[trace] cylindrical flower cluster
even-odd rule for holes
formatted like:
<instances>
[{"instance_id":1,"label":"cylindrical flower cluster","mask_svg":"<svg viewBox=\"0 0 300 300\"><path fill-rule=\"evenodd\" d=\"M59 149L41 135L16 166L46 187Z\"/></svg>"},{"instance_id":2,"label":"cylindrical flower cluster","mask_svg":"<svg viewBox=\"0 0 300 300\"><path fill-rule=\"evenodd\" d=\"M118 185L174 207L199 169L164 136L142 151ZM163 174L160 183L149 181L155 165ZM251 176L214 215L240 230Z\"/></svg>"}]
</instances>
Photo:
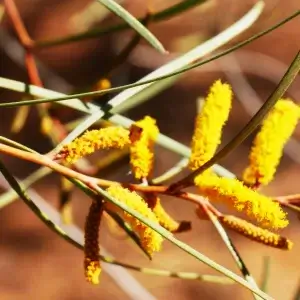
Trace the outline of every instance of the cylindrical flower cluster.
<instances>
[{"instance_id":1,"label":"cylindrical flower cluster","mask_svg":"<svg viewBox=\"0 0 300 300\"><path fill-rule=\"evenodd\" d=\"M245 212L249 217L253 218L263 226L266 227L271 227L275 229L286 227L289 223L286 217L286 213L281 208L279 204L270 198L260 194L254 190L246 186L241 182L235 179L229 178L223 178L216 176L209 175L207 176L198 176L195 180L195 184L199 189L201 194L213 201L218 201L235 207L239 211Z\"/></svg>"},{"instance_id":2,"label":"cylindrical flower cluster","mask_svg":"<svg viewBox=\"0 0 300 300\"><path fill-rule=\"evenodd\" d=\"M58 153L57 158L62 158L67 162L72 164L77 160L96 151L100 149L121 149L125 146L130 144L130 140L129 136L130 132L126 129L122 127L111 126L111 127L102 128L98 130L93 130L85 132L84 134L62 148L62 150Z\"/></svg>"},{"instance_id":3,"label":"cylindrical flower cluster","mask_svg":"<svg viewBox=\"0 0 300 300\"><path fill-rule=\"evenodd\" d=\"M192 139L191 150L192 151L189 163L189 167L191 170L195 170L212 158L215 153L217 148L221 141L222 129L228 118L231 107L232 97L232 92L231 88L228 84L224 84L218 79L211 87L208 96L207 96L200 112L196 118L194 134Z\"/></svg>"},{"instance_id":4,"label":"cylindrical flower cluster","mask_svg":"<svg viewBox=\"0 0 300 300\"><path fill-rule=\"evenodd\" d=\"M98 201L93 201L90 208L88 215L86 219L85 228L85 234L84 255L85 253L84 264L85 276L87 281L93 284L99 284L99 278L101 271L99 251L100 251L99 246L99 229L102 211L102 206Z\"/></svg>"},{"instance_id":5,"label":"cylindrical flower cluster","mask_svg":"<svg viewBox=\"0 0 300 300\"><path fill-rule=\"evenodd\" d=\"M131 130L130 162L132 171L136 179L148 178L153 168L154 154L153 150L154 146L154 142L157 137L159 133L159 130L154 119L148 116L145 117L145 118L139 121L135 122ZM136 132L138 128L143 130Z\"/></svg>"},{"instance_id":6,"label":"cylindrical flower cluster","mask_svg":"<svg viewBox=\"0 0 300 300\"><path fill-rule=\"evenodd\" d=\"M126 212L119 209L115 206L110 206L110 208L114 210L123 215L124 219L130 224L132 228L139 236L141 240L142 245L149 255L151 255L156 251L160 250L163 239L160 234L159 234L143 223ZM108 193L117 200L124 203L131 208L135 210L141 214L146 218L154 222L158 223L158 219L140 195L133 191L133 192L117 184L115 184L110 186L107 190Z\"/></svg>"},{"instance_id":7,"label":"cylindrical flower cluster","mask_svg":"<svg viewBox=\"0 0 300 300\"><path fill-rule=\"evenodd\" d=\"M273 178L282 155L284 146L292 134L298 122L300 115L300 108L293 101L281 99L275 105L263 122L260 130L256 136L249 156L250 164L245 170L243 176L243 180L248 184L254 186L261 185L267 185Z\"/></svg>"},{"instance_id":8,"label":"cylindrical flower cluster","mask_svg":"<svg viewBox=\"0 0 300 300\"><path fill-rule=\"evenodd\" d=\"M263 244L276 248L288 250L292 249L293 243L286 238L262 228L256 226L244 220L238 218L234 216L226 215L224 216L218 217L222 224L231 229L245 236L246 237Z\"/></svg>"}]
</instances>

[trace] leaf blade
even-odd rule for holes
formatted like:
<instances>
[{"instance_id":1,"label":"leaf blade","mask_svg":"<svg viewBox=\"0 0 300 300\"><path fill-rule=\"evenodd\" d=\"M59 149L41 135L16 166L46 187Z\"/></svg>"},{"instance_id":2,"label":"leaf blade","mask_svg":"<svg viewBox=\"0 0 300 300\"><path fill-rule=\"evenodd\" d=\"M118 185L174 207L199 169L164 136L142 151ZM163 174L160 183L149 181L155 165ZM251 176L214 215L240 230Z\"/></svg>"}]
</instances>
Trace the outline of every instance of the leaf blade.
<instances>
[{"instance_id":1,"label":"leaf blade","mask_svg":"<svg viewBox=\"0 0 300 300\"><path fill-rule=\"evenodd\" d=\"M117 15L121 18L131 27L143 37L150 44L161 53L166 53L166 51L161 43L145 26L129 13L129 12L116 2L112 0L96 0L99 2L112 12Z\"/></svg>"}]
</instances>

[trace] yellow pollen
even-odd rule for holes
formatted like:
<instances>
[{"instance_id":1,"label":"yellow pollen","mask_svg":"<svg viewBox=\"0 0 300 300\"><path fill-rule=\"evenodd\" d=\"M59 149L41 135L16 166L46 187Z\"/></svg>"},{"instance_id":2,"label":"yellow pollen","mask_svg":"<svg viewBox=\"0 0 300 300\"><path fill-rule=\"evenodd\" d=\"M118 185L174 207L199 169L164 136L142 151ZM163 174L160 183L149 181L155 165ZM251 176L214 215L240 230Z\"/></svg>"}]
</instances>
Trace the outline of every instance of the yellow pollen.
<instances>
[{"instance_id":1,"label":"yellow pollen","mask_svg":"<svg viewBox=\"0 0 300 300\"><path fill-rule=\"evenodd\" d=\"M244 220L238 218L234 216L227 215L219 218L222 223L229 228L243 235L248 238L253 240L275 248L283 249L287 250L291 250L293 243L286 238L262 228L256 226Z\"/></svg>"},{"instance_id":2,"label":"yellow pollen","mask_svg":"<svg viewBox=\"0 0 300 300\"><path fill-rule=\"evenodd\" d=\"M110 127L102 128L98 130L93 130L85 132L84 134L62 148L62 149L58 154L58 158L64 158L65 161L72 164L77 160L81 158L94 152L99 149L108 149L112 148L117 149L121 149L130 143L129 135L129 131L122 127L118 127L112 126Z\"/></svg>"},{"instance_id":3,"label":"yellow pollen","mask_svg":"<svg viewBox=\"0 0 300 300\"><path fill-rule=\"evenodd\" d=\"M132 143L130 147L130 162L132 171L136 179L147 178L150 174L153 168L154 154L153 147L154 149L154 142L159 134L159 130L156 124L155 120L148 116L145 117L145 118L139 121L135 122L134 126L140 127L143 130L137 134L134 134L131 139Z\"/></svg>"},{"instance_id":4,"label":"yellow pollen","mask_svg":"<svg viewBox=\"0 0 300 300\"><path fill-rule=\"evenodd\" d=\"M177 232L180 226L180 223L174 220L164 209L162 205L159 197L155 195L148 195L147 198L147 202L149 206L152 210L156 216L161 226L171 232Z\"/></svg>"},{"instance_id":5,"label":"yellow pollen","mask_svg":"<svg viewBox=\"0 0 300 300\"><path fill-rule=\"evenodd\" d=\"M119 213L121 213L126 221L130 224L133 229L140 237L142 246L146 250L149 255L152 255L154 251L160 251L163 239L160 235L149 227L132 216L124 211L119 209L114 206L109 205L110 209L113 209ZM146 218L154 222L158 223L158 219L155 215L147 205L147 204L140 195L133 191L133 192L117 184L115 184L110 186L107 190L108 193L117 200L124 203L131 208L135 210L141 214Z\"/></svg>"},{"instance_id":6,"label":"yellow pollen","mask_svg":"<svg viewBox=\"0 0 300 300\"><path fill-rule=\"evenodd\" d=\"M249 166L244 170L243 179L248 185L261 185L259 184L268 185L274 177L275 173L283 152L283 147L291 136L298 122L300 115L300 109L293 101L281 99L275 105L263 122L260 131L256 136L249 156Z\"/></svg>"},{"instance_id":7,"label":"yellow pollen","mask_svg":"<svg viewBox=\"0 0 300 300\"><path fill-rule=\"evenodd\" d=\"M271 227L275 229L286 227L289 223L286 217L286 213L281 208L279 204L271 199L247 187L237 180L230 178L221 178L215 175L215 176L210 175L208 176L198 176L195 180L195 184L199 189L201 194L211 200L219 201L246 213L249 217L253 218L263 226L266 227Z\"/></svg>"},{"instance_id":8,"label":"yellow pollen","mask_svg":"<svg viewBox=\"0 0 300 300\"><path fill-rule=\"evenodd\" d=\"M221 141L222 129L228 118L231 107L232 95L231 87L227 84L223 84L221 80L217 80L211 87L208 95L205 100L204 104L201 111L196 118L194 132L191 145L191 151L192 151L189 163L189 167L192 171L196 169L212 158L215 153L217 148Z\"/></svg>"}]
</instances>

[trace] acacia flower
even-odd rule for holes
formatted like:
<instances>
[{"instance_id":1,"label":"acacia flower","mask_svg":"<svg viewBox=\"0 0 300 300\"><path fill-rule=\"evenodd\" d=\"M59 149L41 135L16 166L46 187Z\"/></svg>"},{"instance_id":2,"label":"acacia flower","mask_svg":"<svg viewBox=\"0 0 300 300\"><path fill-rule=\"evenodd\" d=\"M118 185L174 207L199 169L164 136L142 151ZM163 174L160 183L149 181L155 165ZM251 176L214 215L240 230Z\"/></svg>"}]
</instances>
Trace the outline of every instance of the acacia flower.
<instances>
[{"instance_id":1,"label":"acacia flower","mask_svg":"<svg viewBox=\"0 0 300 300\"><path fill-rule=\"evenodd\" d=\"M246 186L241 182L235 179L215 176L210 175L205 177L204 175L195 177L195 184L199 189L202 195L212 200L219 201L234 207L239 211L245 212L249 217L253 218L263 226L266 227L271 227L275 229L286 227L289 223L286 217L286 213L281 208L279 204L270 198L260 194L256 191Z\"/></svg>"},{"instance_id":2,"label":"acacia flower","mask_svg":"<svg viewBox=\"0 0 300 300\"><path fill-rule=\"evenodd\" d=\"M256 136L249 156L250 164L245 170L243 176L243 180L248 184L254 186L262 184L267 185L273 178L283 152L283 148L285 144L291 136L298 122L300 115L300 108L295 103L290 100L280 99L275 105L263 122L260 131Z\"/></svg>"},{"instance_id":3,"label":"acacia flower","mask_svg":"<svg viewBox=\"0 0 300 300\"><path fill-rule=\"evenodd\" d=\"M287 250L291 250L293 245L292 241L291 241L286 238L274 233L256 226L246 221L234 216L227 215L219 217L220 222L229 228L253 240L275 248L283 249Z\"/></svg>"},{"instance_id":4,"label":"acacia flower","mask_svg":"<svg viewBox=\"0 0 300 300\"><path fill-rule=\"evenodd\" d=\"M192 151L189 163L189 168L193 170L198 168L210 159L212 158L221 140L222 129L228 118L231 107L232 95L231 87L227 84L223 84L221 80L217 80L211 87L208 96L207 96L200 112L196 118L194 132L191 145L191 151Z\"/></svg>"},{"instance_id":5,"label":"acacia flower","mask_svg":"<svg viewBox=\"0 0 300 300\"><path fill-rule=\"evenodd\" d=\"M100 223L102 212L102 206L98 201L93 201L90 208L88 215L86 219L85 228L85 238L84 251L85 257L84 262L85 276L87 281L93 284L99 284L99 278L101 271L99 251L100 251L99 246L98 235Z\"/></svg>"},{"instance_id":6,"label":"acacia flower","mask_svg":"<svg viewBox=\"0 0 300 300\"><path fill-rule=\"evenodd\" d=\"M130 224L132 228L140 237L142 246L146 250L149 255L152 255L154 251L160 251L163 239L160 234L159 234L143 223L137 219L126 212L119 209L114 206L113 209L110 205L110 208L122 214L125 220ZM133 191L132 192L118 184L112 184L107 190L108 193L117 200L124 203L128 206L141 214L146 218L154 222L158 223L158 219L140 195Z\"/></svg>"},{"instance_id":7,"label":"acacia flower","mask_svg":"<svg viewBox=\"0 0 300 300\"><path fill-rule=\"evenodd\" d=\"M171 217L165 210L161 203L160 199L157 195L153 194L148 194L147 197L147 202L149 206L152 210L156 216L158 220L160 225L169 231L173 233L176 233L185 231L190 230L191 226L190 222L184 221L178 222Z\"/></svg>"},{"instance_id":8,"label":"acacia flower","mask_svg":"<svg viewBox=\"0 0 300 300\"><path fill-rule=\"evenodd\" d=\"M73 163L77 160L85 156L94 152L99 149L108 149L112 148L117 149L121 149L126 145L130 144L129 134L128 130L122 127L111 126L111 127L102 128L98 130L93 130L85 132L84 134L62 148L62 150L58 153L57 158L62 158L69 163Z\"/></svg>"},{"instance_id":9,"label":"acacia flower","mask_svg":"<svg viewBox=\"0 0 300 300\"><path fill-rule=\"evenodd\" d=\"M147 178L152 170L154 158L153 148L154 146L154 142L159 134L159 130L154 119L146 115L142 120L135 122L131 130L131 136L130 157L130 162L132 171L136 179ZM143 130L136 133L137 127Z\"/></svg>"}]
</instances>

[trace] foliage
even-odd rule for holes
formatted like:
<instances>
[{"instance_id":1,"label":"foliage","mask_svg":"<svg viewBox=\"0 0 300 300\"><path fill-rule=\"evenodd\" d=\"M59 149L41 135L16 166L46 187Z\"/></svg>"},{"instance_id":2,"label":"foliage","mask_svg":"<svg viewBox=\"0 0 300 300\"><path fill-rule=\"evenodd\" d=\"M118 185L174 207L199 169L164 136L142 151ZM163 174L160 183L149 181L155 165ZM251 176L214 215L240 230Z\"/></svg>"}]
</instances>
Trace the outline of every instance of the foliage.
<instances>
[{"instance_id":1,"label":"foliage","mask_svg":"<svg viewBox=\"0 0 300 300\"><path fill-rule=\"evenodd\" d=\"M190 149L160 133L155 120L149 116L135 122L119 114L147 100L176 81L180 74L214 60L235 50L266 34L299 15L299 11L268 29L219 53L204 60L199 60L206 54L211 53L252 25L263 11L264 3L260 1L240 20L222 33L150 74L140 81L125 86L111 87L110 78L100 78L94 91L79 94L65 95L44 89L34 57L34 50L98 36L131 27L137 32L120 57L114 68L123 63L143 36L156 50L166 54L163 46L147 27L149 23L172 17L206 1L187 0L156 14L149 9L145 18L138 20L113 0L97 0L125 21L123 24L104 29L94 29L90 32L53 41L33 41L28 34L13 0L5 0L5 10L25 51L25 62L30 85L0 77L0 87L26 93L37 99L0 103L1 110L19 106L17 117L18 124L14 123L14 131L21 130L29 113L24 108L36 105L39 112L42 131L53 143L53 151L43 155L23 145L4 137L0 137L0 153L33 162L43 167L37 172L32 174L20 184L1 161L0 168L3 175L19 196L40 219L61 237L84 251L84 270L87 281L98 285L103 261L145 273L229 284L232 280L252 291L254 299L273 299L259 289L229 237L225 228L232 230L256 242L275 248L287 250L292 248L293 242L273 231L287 226L289 221L284 206L299 214L299 195L269 198L259 191L260 185L266 185L273 179L282 155L284 145L291 136L299 120L299 108L293 101L282 98L300 70L300 51L295 58L276 88L258 112L226 146L217 152L233 101L234 90L229 85L218 80L212 85L195 120L195 127ZM211 276L180 272L175 274L171 272L137 267L113 260L101 254L100 221L104 218L116 223L151 260L155 252L161 251L164 239L226 276ZM164 207L161 194L193 203L200 220L204 217L210 220L217 230L241 271L242 277L215 262L190 246L177 239L177 234L191 230L191 222L174 220ZM63 220L71 222L71 192L75 186L88 195L92 200L85 227L85 243L81 244L65 231L40 208L38 203L26 193L26 189L34 182L49 174L52 170L62 177L60 214ZM250 155L250 160L242 179L238 179L227 170L215 164L243 142L260 125L260 130L256 136ZM96 175L100 168L118 160L125 155L129 155L134 181L130 183L110 181ZM157 178L152 177L155 157L155 142L185 157L181 162ZM70 129L49 111L53 104L65 105L88 114L86 118L77 120L74 128ZM101 108L90 102L84 102L76 98L85 98L124 90ZM218 201L249 216L256 225L238 217L222 213L214 205ZM104 149L118 149L106 156L98 167L90 163L88 155ZM0 197L0 208L14 201L9 192ZM177 182L173 178L187 168L192 172ZM192 186L197 187L197 192L191 193L184 189ZM87 130L92 125L98 129ZM169 185L164 183L171 180Z\"/></svg>"}]
</instances>

